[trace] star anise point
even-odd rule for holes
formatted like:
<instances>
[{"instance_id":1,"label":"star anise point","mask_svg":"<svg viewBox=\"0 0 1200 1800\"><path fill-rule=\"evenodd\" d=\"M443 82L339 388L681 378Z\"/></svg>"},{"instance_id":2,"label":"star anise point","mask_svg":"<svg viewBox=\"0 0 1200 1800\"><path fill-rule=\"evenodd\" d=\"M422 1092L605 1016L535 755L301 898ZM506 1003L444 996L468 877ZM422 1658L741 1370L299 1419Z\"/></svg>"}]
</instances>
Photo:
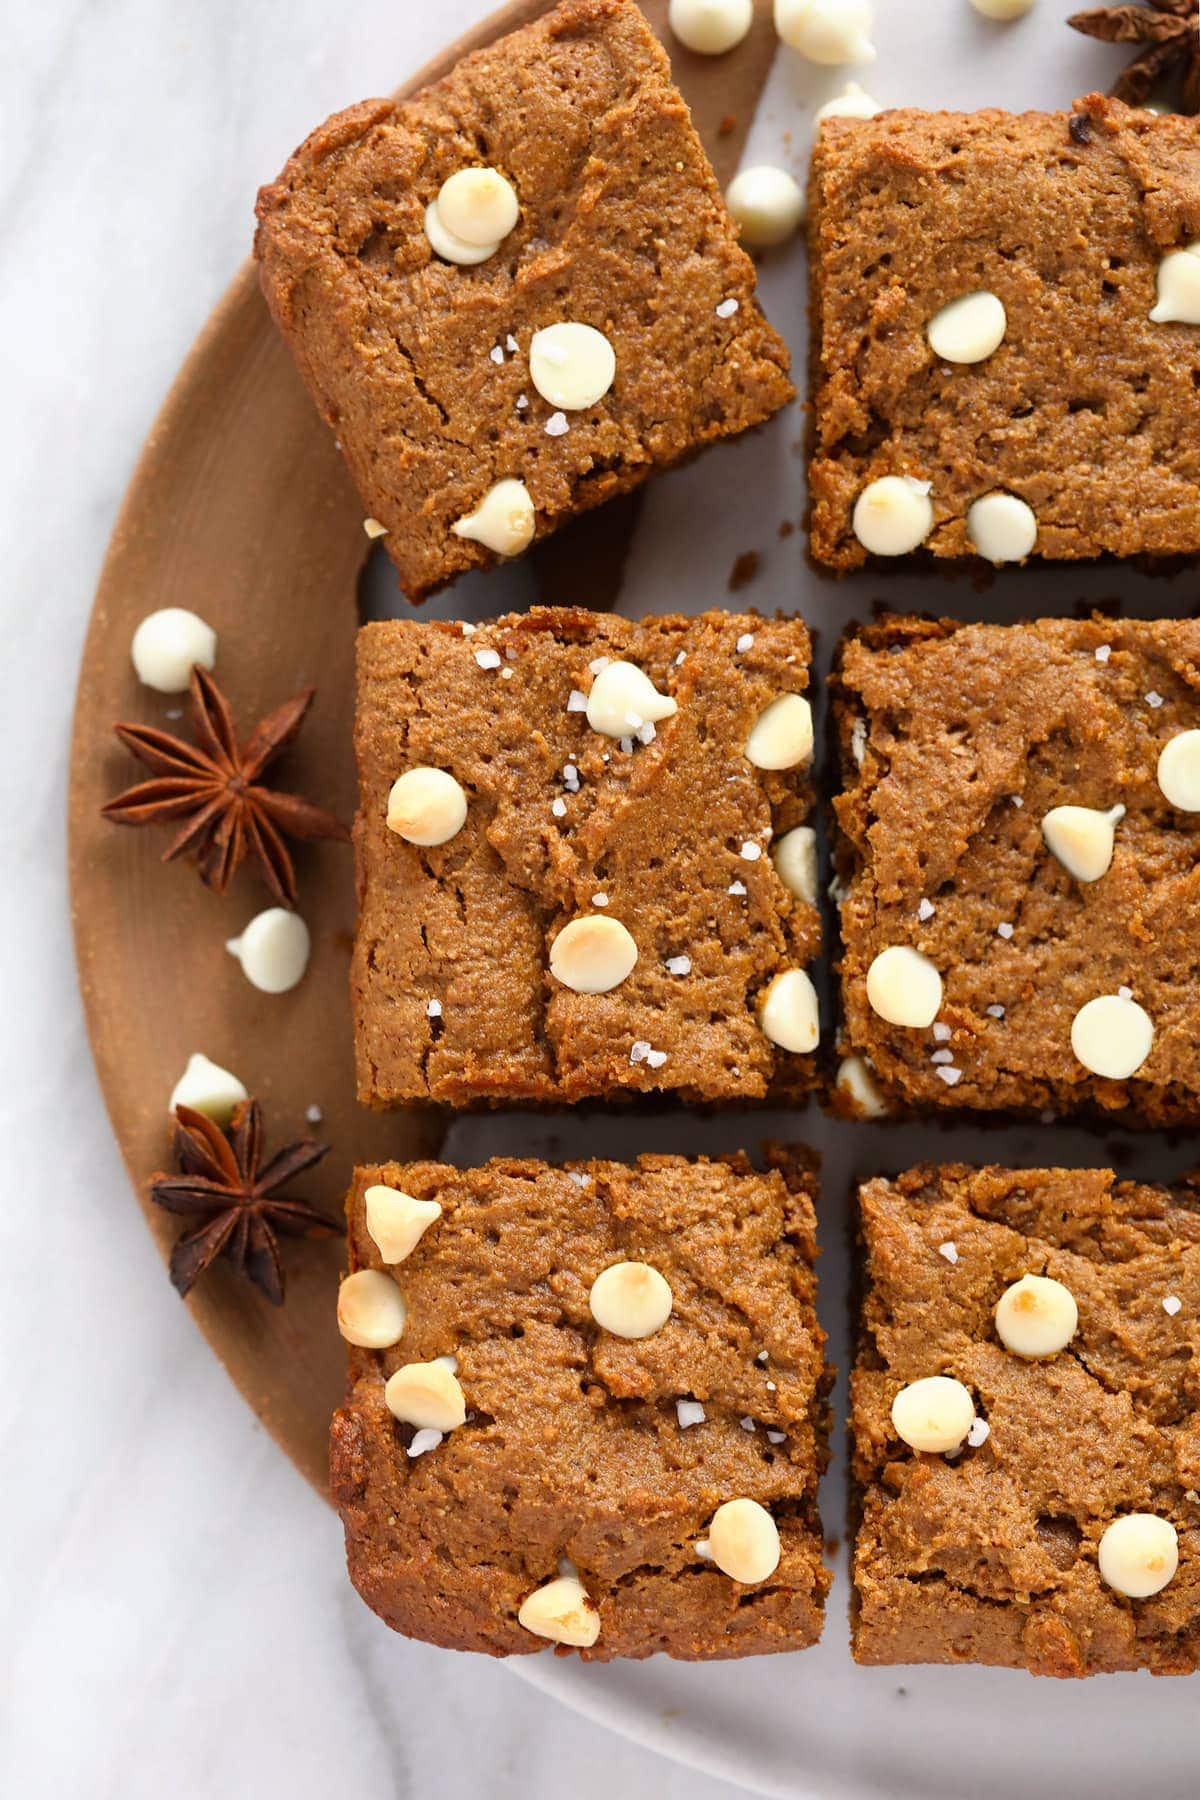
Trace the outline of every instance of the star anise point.
<instances>
[{"instance_id":1,"label":"star anise point","mask_svg":"<svg viewBox=\"0 0 1200 1800\"><path fill-rule=\"evenodd\" d=\"M1099 6L1070 16L1069 26L1091 37L1116 44L1139 45L1138 53L1112 85L1114 96L1132 105L1142 105L1164 84L1179 83L1178 110L1192 115L1200 110L1200 0L1146 0L1142 3Z\"/></svg>"}]
</instances>

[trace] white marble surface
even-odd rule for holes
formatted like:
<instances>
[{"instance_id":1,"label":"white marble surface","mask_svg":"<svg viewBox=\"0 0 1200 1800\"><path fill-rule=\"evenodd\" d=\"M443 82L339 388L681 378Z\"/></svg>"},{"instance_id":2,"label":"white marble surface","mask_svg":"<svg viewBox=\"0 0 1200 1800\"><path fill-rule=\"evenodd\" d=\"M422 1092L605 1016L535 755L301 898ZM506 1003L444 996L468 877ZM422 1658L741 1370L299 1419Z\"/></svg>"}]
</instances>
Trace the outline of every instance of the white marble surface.
<instances>
[{"instance_id":1,"label":"white marble surface","mask_svg":"<svg viewBox=\"0 0 1200 1800\"><path fill-rule=\"evenodd\" d=\"M0 1356L3 1369L0 1793L32 1800L111 1796L126 1800L324 1800L324 1796L576 1796L714 1800L731 1792L585 1722L496 1666L407 1644L376 1623L344 1581L338 1524L257 1426L177 1302L130 1197L97 1090L74 987L63 861L69 718L80 641L112 515L169 380L247 248L254 193L314 121L341 104L387 88L487 7L470 0L49 0L5 8L0 76L0 338L6 418L0 482L7 624L2 681L3 1033Z\"/></svg>"}]
</instances>

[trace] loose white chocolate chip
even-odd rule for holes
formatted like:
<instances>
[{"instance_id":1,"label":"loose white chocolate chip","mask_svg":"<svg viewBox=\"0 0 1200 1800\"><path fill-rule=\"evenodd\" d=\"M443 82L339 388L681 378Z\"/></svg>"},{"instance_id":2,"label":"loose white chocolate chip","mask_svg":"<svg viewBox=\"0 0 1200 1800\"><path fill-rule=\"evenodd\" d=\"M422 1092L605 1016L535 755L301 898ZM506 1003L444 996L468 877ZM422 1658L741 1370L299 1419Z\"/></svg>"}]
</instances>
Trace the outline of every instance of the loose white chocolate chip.
<instances>
[{"instance_id":1,"label":"loose white chocolate chip","mask_svg":"<svg viewBox=\"0 0 1200 1800\"><path fill-rule=\"evenodd\" d=\"M467 242L448 230L441 217L436 199L427 206L424 217L424 229L431 248L440 259L456 265L467 266L481 264L495 254L499 247L498 241L477 246Z\"/></svg>"},{"instance_id":2,"label":"loose white chocolate chip","mask_svg":"<svg viewBox=\"0 0 1200 1800\"><path fill-rule=\"evenodd\" d=\"M671 30L685 47L702 55L719 55L728 52L746 37L753 19L753 0L670 0L668 17Z\"/></svg>"},{"instance_id":3,"label":"loose white chocolate chip","mask_svg":"<svg viewBox=\"0 0 1200 1800\"><path fill-rule=\"evenodd\" d=\"M389 1275L380 1271L365 1269L349 1275L340 1285L337 1302L337 1320L340 1333L347 1342L360 1347L375 1349L389 1348L401 1339L406 1319L406 1307L396 1284Z\"/></svg>"},{"instance_id":4,"label":"loose white chocolate chip","mask_svg":"<svg viewBox=\"0 0 1200 1800\"><path fill-rule=\"evenodd\" d=\"M874 14L868 0L774 0L774 18L777 31L782 40L810 60L825 65L865 63L873 61L877 55L870 37Z\"/></svg>"},{"instance_id":5,"label":"loose white chocolate chip","mask_svg":"<svg viewBox=\"0 0 1200 1800\"><path fill-rule=\"evenodd\" d=\"M469 167L456 172L443 183L436 200L437 212L443 227L458 241L477 248L489 247L489 255L514 228L519 218L519 202L511 183L496 169L488 167Z\"/></svg>"},{"instance_id":6,"label":"loose white chocolate chip","mask_svg":"<svg viewBox=\"0 0 1200 1800\"><path fill-rule=\"evenodd\" d=\"M638 960L638 946L627 928L614 918L603 914L589 914L570 922L557 934L550 948L550 967L552 976L575 993L591 995L609 992L628 977Z\"/></svg>"},{"instance_id":7,"label":"loose white chocolate chip","mask_svg":"<svg viewBox=\"0 0 1200 1800\"><path fill-rule=\"evenodd\" d=\"M1146 1011L1131 998L1119 994L1099 997L1088 1002L1075 1014L1071 1030L1071 1045L1076 1058L1091 1072L1107 1079L1124 1080L1135 1074L1150 1054L1154 1035L1153 1025Z\"/></svg>"},{"instance_id":8,"label":"loose white chocolate chip","mask_svg":"<svg viewBox=\"0 0 1200 1800\"><path fill-rule=\"evenodd\" d=\"M1168 741L1161 752L1157 763L1157 780L1161 791L1171 806L1181 811L1194 812L1200 811L1200 729L1191 729L1183 732Z\"/></svg>"},{"instance_id":9,"label":"loose white chocolate chip","mask_svg":"<svg viewBox=\"0 0 1200 1800\"><path fill-rule=\"evenodd\" d=\"M1098 1561L1101 1577L1114 1591L1135 1599L1148 1598L1162 1591L1174 1577L1178 1567L1178 1539L1175 1527L1167 1520L1150 1513L1131 1513L1115 1519L1104 1532L1098 1548Z\"/></svg>"},{"instance_id":10,"label":"loose white chocolate chip","mask_svg":"<svg viewBox=\"0 0 1200 1800\"><path fill-rule=\"evenodd\" d=\"M943 984L939 973L931 961L920 952L908 946L894 945L883 950L873 960L867 972L867 998L873 1010L890 1024L920 1028L928 1028L936 1018L942 1004Z\"/></svg>"},{"instance_id":11,"label":"loose white chocolate chip","mask_svg":"<svg viewBox=\"0 0 1200 1800\"><path fill-rule=\"evenodd\" d=\"M913 1449L927 1453L944 1453L959 1449L964 1442L975 1418L975 1407L970 1391L957 1379L944 1376L933 1376L916 1380L898 1391L891 1409L892 1423L901 1439Z\"/></svg>"},{"instance_id":12,"label":"loose white chocolate chip","mask_svg":"<svg viewBox=\"0 0 1200 1800\"><path fill-rule=\"evenodd\" d=\"M217 634L195 613L182 608L171 607L152 612L141 621L134 634L131 646L131 659L139 681L157 691L170 695L188 690L193 667L200 666L209 672L214 667L217 647Z\"/></svg>"},{"instance_id":13,"label":"loose white chocolate chip","mask_svg":"<svg viewBox=\"0 0 1200 1800\"><path fill-rule=\"evenodd\" d=\"M311 937L304 920L296 913L281 907L272 907L258 914L248 923L240 938L226 941L226 949L240 961L245 976L253 986L265 993L278 994L294 988L305 975L310 955Z\"/></svg>"},{"instance_id":14,"label":"loose white chocolate chip","mask_svg":"<svg viewBox=\"0 0 1200 1800\"><path fill-rule=\"evenodd\" d=\"M993 565L1024 561L1034 550L1038 532L1037 517L1025 500L1008 493L997 491L980 498L970 506L967 516L967 535L978 554Z\"/></svg>"},{"instance_id":15,"label":"loose white chocolate chip","mask_svg":"<svg viewBox=\"0 0 1200 1800\"><path fill-rule=\"evenodd\" d=\"M594 1281L589 1292L589 1306L595 1322L604 1330L624 1339L640 1339L653 1335L665 1325L672 1311L673 1298L670 1286L658 1270L643 1262L621 1262L606 1268Z\"/></svg>"},{"instance_id":16,"label":"loose white chocolate chip","mask_svg":"<svg viewBox=\"0 0 1200 1800\"><path fill-rule=\"evenodd\" d=\"M836 1085L848 1098L857 1117L865 1119L875 1119L887 1116L889 1108L873 1079L869 1065L859 1056L852 1055L843 1059L839 1066L836 1077Z\"/></svg>"},{"instance_id":17,"label":"loose white chocolate chip","mask_svg":"<svg viewBox=\"0 0 1200 1800\"><path fill-rule=\"evenodd\" d=\"M858 497L854 508L852 524L855 537L870 554L889 557L909 554L922 544L932 528L934 516L927 483L908 476L885 476L870 483Z\"/></svg>"},{"instance_id":18,"label":"loose white chocolate chip","mask_svg":"<svg viewBox=\"0 0 1200 1800\"><path fill-rule=\"evenodd\" d=\"M868 119L876 116L883 109L858 83L849 82L841 95L836 96L818 109L815 118L817 125L827 119L837 117Z\"/></svg>"},{"instance_id":19,"label":"loose white chocolate chip","mask_svg":"<svg viewBox=\"0 0 1200 1800\"><path fill-rule=\"evenodd\" d=\"M818 870L816 834L812 827L798 826L787 832L777 841L772 850L772 861L782 883L794 896L810 906L817 905Z\"/></svg>"},{"instance_id":20,"label":"loose white chocolate chip","mask_svg":"<svg viewBox=\"0 0 1200 1800\"><path fill-rule=\"evenodd\" d=\"M805 192L788 171L773 165L754 165L743 170L733 179L726 192L726 204L744 244L753 249L764 249L780 245L793 235L805 216Z\"/></svg>"},{"instance_id":21,"label":"loose white chocolate chip","mask_svg":"<svg viewBox=\"0 0 1200 1800\"><path fill-rule=\"evenodd\" d=\"M650 679L641 669L627 661L617 660L608 663L596 674L587 698L586 714L589 727L601 734L618 739L631 735L647 723L656 724L674 715L678 711L677 702L670 696L659 693Z\"/></svg>"},{"instance_id":22,"label":"loose white chocolate chip","mask_svg":"<svg viewBox=\"0 0 1200 1800\"><path fill-rule=\"evenodd\" d=\"M438 846L451 840L465 824L468 809L467 796L458 781L446 771L420 765L408 771L393 784L389 794L386 823L389 829L410 843L424 847Z\"/></svg>"},{"instance_id":23,"label":"loose white chocolate chip","mask_svg":"<svg viewBox=\"0 0 1200 1800\"><path fill-rule=\"evenodd\" d=\"M1078 1326L1078 1311L1076 1301L1068 1288L1054 1278L1026 1275L1007 1288L997 1304L994 1315L997 1332L1006 1349L1023 1358L1036 1360L1054 1356L1070 1342Z\"/></svg>"},{"instance_id":24,"label":"loose white chocolate chip","mask_svg":"<svg viewBox=\"0 0 1200 1800\"><path fill-rule=\"evenodd\" d=\"M570 1647L587 1648L595 1644L600 1634L600 1619L577 1575L563 1575L552 1580L528 1596L519 1609L518 1622L532 1634Z\"/></svg>"},{"instance_id":25,"label":"loose white chocolate chip","mask_svg":"<svg viewBox=\"0 0 1200 1800\"><path fill-rule=\"evenodd\" d=\"M748 1498L737 1498L718 1506L709 1527L707 1542L709 1557L722 1572L744 1585L754 1585L765 1581L776 1571L780 1558L780 1540L777 1526L771 1514L760 1503Z\"/></svg>"},{"instance_id":26,"label":"loose white chocolate chip","mask_svg":"<svg viewBox=\"0 0 1200 1800\"><path fill-rule=\"evenodd\" d=\"M791 969L776 974L760 999L759 1016L761 1029L770 1042L791 1053L805 1054L815 1049L819 1040L819 1022L818 999L814 985L805 970Z\"/></svg>"},{"instance_id":27,"label":"loose white chocolate chip","mask_svg":"<svg viewBox=\"0 0 1200 1800\"><path fill-rule=\"evenodd\" d=\"M579 411L593 406L609 392L615 378L616 358L611 344L604 334L590 326L576 322L561 322L535 332L530 344L529 361L531 379L538 392L551 406L568 411Z\"/></svg>"},{"instance_id":28,"label":"loose white chocolate chip","mask_svg":"<svg viewBox=\"0 0 1200 1800\"><path fill-rule=\"evenodd\" d=\"M991 20L1009 22L1027 14L1035 4L1035 0L969 0L977 13Z\"/></svg>"},{"instance_id":29,"label":"loose white chocolate chip","mask_svg":"<svg viewBox=\"0 0 1200 1800\"><path fill-rule=\"evenodd\" d=\"M814 737L811 704L805 696L789 692L778 697L760 713L747 739L744 755L753 766L770 771L790 769L807 760L812 754Z\"/></svg>"},{"instance_id":30,"label":"loose white chocolate chip","mask_svg":"<svg viewBox=\"0 0 1200 1800\"><path fill-rule=\"evenodd\" d=\"M1116 825L1124 816L1126 808L1119 804L1106 811L1068 804L1053 809L1042 818L1042 834L1047 847L1073 878L1084 883L1091 883L1103 877L1111 866L1114 850Z\"/></svg>"},{"instance_id":31,"label":"loose white chocolate chip","mask_svg":"<svg viewBox=\"0 0 1200 1800\"><path fill-rule=\"evenodd\" d=\"M1003 341L1007 328L1006 310L1000 299L990 291L980 290L958 297L940 309L929 322L926 334L933 353L944 362L966 365L976 364L990 357Z\"/></svg>"},{"instance_id":32,"label":"loose white chocolate chip","mask_svg":"<svg viewBox=\"0 0 1200 1800\"><path fill-rule=\"evenodd\" d=\"M405 1192L382 1185L373 1185L366 1190L364 1197L366 1226L384 1261L390 1264L399 1264L409 1256L427 1229L441 1216L442 1208L438 1202L418 1200Z\"/></svg>"},{"instance_id":33,"label":"loose white chocolate chip","mask_svg":"<svg viewBox=\"0 0 1200 1800\"><path fill-rule=\"evenodd\" d=\"M398 1420L416 1427L447 1432L465 1423L466 1411L463 1391L453 1371L442 1360L404 1365L391 1376L385 1385L385 1403Z\"/></svg>"},{"instance_id":34,"label":"loose white chocolate chip","mask_svg":"<svg viewBox=\"0 0 1200 1800\"><path fill-rule=\"evenodd\" d=\"M495 484L483 497L476 509L453 525L453 535L480 543L498 555L509 557L518 555L526 549L535 535L536 517L533 501L524 483L514 479L505 479Z\"/></svg>"},{"instance_id":35,"label":"loose white chocolate chip","mask_svg":"<svg viewBox=\"0 0 1200 1800\"><path fill-rule=\"evenodd\" d=\"M172 1113L181 1104L206 1115L220 1125L229 1125L235 1107L249 1099L248 1091L238 1078L200 1053L190 1055L185 1071L170 1095L169 1109Z\"/></svg>"},{"instance_id":36,"label":"loose white chocolate chip","mask_svg":"<svg viewBox=\"0 0 1200 1800\"><path fill-rule=\"evenodd\" d=\"M1175 322L1191 325L1200 324L1200 240L1181 250L1170 253L1160 262L1157 279L1157 302L1148 316L1154 323Z\"/></svg>"}]
</instances>

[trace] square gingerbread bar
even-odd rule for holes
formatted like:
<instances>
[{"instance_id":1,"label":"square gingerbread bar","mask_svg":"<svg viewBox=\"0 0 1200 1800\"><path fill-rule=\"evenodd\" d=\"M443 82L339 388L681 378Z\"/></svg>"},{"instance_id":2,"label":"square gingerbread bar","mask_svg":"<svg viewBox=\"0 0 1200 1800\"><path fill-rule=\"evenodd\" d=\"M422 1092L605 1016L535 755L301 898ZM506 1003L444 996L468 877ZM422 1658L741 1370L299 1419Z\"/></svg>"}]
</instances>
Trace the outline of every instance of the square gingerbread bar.
<instances>
[{"instance_id":1,"label":"square gingerbread bar","mask_svg":"<svg viewBox=\"0 0 1200 1800\"><path fill-rule=\"evenodd\" d=\"M313 396L337 436L368 515L388 532L384 541L411 601L541 535L715 441L761 423L792 398L787 351L756 303L754 267L742 250L663 50L633 0L567 0L543 18L463 60L444 80L403 104L374 100L337 115L313 133L259 200L257 248L264 293ZM442 185L465 170L495 169L492 202L515 192L517 221L483 261L452 262L434 248L426 222L441 248L455 248L437 222ZM587 326L582 353L615 354L615 369L575 363L580 334L553 334L530 361L534 335L565 324ZM523 484L524 496L506 487L481 520L480 505L500 482ZM469 229L470 193L448 215Z\"/></svg>"},{"instance_id":2,"label":"square gingerbread bar","mask_svg":"<svg viewBox=\"0 0 1200 1800\"><path fill-rule=\"evenodd\" d=\"M698 1101L800 1096L815 1083L816 996L806 971L820 944L810 776L809 637L801 621L719 613L632 621L567 609L538 609L478 626L407 621L370 625L360 632L357 709L359 922L352 977L359 1095L366 1104L572 1101L627 1091L667 1089Z\"/></svg>"},{"instance_id":3,"label":"square gingerbread bar","mask_svg":"<svg viewBox=\"0 0 1200 1800\"><path fill-rule=\"evenodd\" d=\"M465 1172L433 1163L359 1169L348 1204L351 1276L339 1295L339 1322L351 1340L348 1399L332 1423L332 1486L345 1526L350 1576L363 1598L394 1629L445 1647L502 1655L534 1652L554 1640L595 1659L665 1653L696 1660L803 1648L818 1639L827 1587L816 1486L826 1457L828 1379L814 1306L814 1178L805 1161L781 1154L764 1174L740 1156L718 1161L647 1155L631 1165L596 1160L559 1168L528 1160L498 1160Z\"/></svg>"},{"instance_id":4,"label":"square gingerbread bar","mask_svg":"<svg viewBox=\"0 0 1200 1800\"><path fill-rule=\"evenodd\" d=\"M1200 1117L1200 984L1196 972L1200 905L1200 621L1046 620L1006 627L892 617L860 631L843 644L833 689L844 789L838 800L843 1050L839 1097L848 1110L978 1108L1016 1113L1088 1111L1151 1127L1188 1123Z\"/></svg>"},{"instance_id":5,"label":"square gingerbread bar","mask_svg":"<svg viewBox=\"0 0 1200 1800\"><path fill-rule=\"evenodd\" d=\"M853 1649L859 1663L983 1663L1062 1677L1144 1669L1160 1674L1192 1673L1200 1664L1200 1422L1195 1371L1200 1351L1200 1197L1192 1187L1172 1190L1119 1180L1108 1170L1014 1170L948 1166L866 1183L859 1196L864 1295L852 1399L857 1521Z\"/></svg>"},{"instance_id":6,"label":"square gingerbread bar","mask_svg":"<svg viewBox=\"0 0 1200 1800\"><path fill-rule=\"evenodd\" d=\"M814 426L810 480L812 554L837 571L919 548L941 559L982 555L987 561L1190 555L1200 551L1200 316L1181 254L1200 234L1200 120L1153 114L1094 94L1069 114L887 112L867 121L833 119L821 128L812 165L810 204Z\"/></svg>"}]
</instances>

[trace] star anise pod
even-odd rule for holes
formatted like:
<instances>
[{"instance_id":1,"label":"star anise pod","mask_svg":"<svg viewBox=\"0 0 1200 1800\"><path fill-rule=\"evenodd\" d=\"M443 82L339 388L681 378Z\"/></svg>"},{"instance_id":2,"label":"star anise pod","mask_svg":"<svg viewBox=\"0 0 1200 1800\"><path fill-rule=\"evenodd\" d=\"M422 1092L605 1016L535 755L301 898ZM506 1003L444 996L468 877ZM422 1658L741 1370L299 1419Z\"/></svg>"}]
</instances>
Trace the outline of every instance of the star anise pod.
<instances>
[{"instance_id":1,"label":"star anise pod","mask_svg":"<svg viewBox=\"0 0 1200 1800\"><path fill-rule=\"evenodd\" d=\"M153 1202L176 1214L201 1216L202 1223L176 1241L170 1260L170 1278L182 1297L219 1256L224 1255L277 1306L284 1300L284 1279L276 1235L301 1236L342 1232L343 1224L302 1200L281 1197L277 1191L323 1158L328 1148L308 1138L283 1149L264 1165L261 1108L253 1098L235 1108L228 1134L207 1116L184 1105L177 1106L174 1147L180 1173L155 1175L148 1191Z\"/></svg>"},{"instance_id":2,"label":"star anise pod","mask_svg":"<svg viewBox=\"0 0 1200 1800\"><path fill-rule=\"evenodd\" d=\"M113 727L120 741L153 772L153 779L140 782L102 808L104 816L119 824L141 825L180 820L182 825L164 853L163 861L194 853L204 882L223 895L235 870L248 855L256 857L262 878L279 904L294 907L297 899L295 871L285 838L348 840L350 833L339 820L301 797L260 785L261 774L297 735L316 691L308 688L261 720L245 743L240 745L231 708L211 675L198 666L193 669L190 687L196 745L153 727L119 723Z\"/></svg>"},{"instance_id":3,"label":"star anise pod","mask_svg":"<svg viewBox=\"0 0 1200 1800\"><path fill-rule=\"evenodd\" d=\"M1117 97L1133 105L1142 105L1161 82L1180 81L1179 110L1192 115L1200 111L1200 0L1147 0L1146 4L1125 4L1105 6L1072 15L1068 22L1076 30L1103 41L1142 46L1137 55L1110 90Z\"/></svg>"}]
</instances>

